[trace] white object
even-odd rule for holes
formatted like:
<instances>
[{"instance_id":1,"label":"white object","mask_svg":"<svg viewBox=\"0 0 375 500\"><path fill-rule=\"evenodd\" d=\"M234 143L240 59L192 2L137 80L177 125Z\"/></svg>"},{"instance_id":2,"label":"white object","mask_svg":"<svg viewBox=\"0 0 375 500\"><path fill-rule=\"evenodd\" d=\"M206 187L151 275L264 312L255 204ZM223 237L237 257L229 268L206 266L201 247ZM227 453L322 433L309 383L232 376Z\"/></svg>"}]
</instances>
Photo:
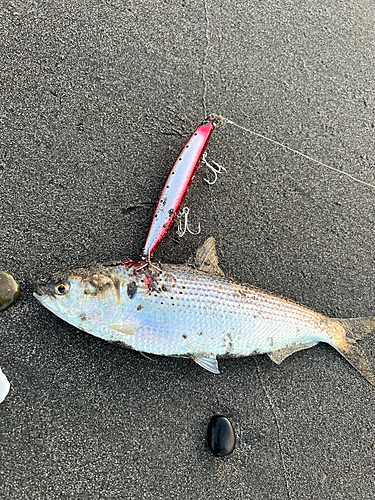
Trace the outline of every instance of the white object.
<instances>
[{"instance_id":1,"label":"white object","mask_svg":"<svg viewBox=\"0 0 375 500\"><path fill-rule=\"evenodd\" d=\"M0 403L4 400L8 393L10 388L10 384L0 367Z\"/></svg>"}]
</instances>

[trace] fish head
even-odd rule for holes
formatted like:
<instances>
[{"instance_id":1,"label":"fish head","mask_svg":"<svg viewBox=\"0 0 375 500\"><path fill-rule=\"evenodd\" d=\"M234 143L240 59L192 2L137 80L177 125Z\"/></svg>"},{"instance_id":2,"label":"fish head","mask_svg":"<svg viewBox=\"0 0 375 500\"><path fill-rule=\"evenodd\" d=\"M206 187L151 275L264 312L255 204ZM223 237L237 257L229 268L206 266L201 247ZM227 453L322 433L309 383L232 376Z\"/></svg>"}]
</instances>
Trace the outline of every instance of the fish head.
<instances>
[{"instance_id":1,"label":"fish head","mask_svg":"<svg viewBox=\"0 0 375 500\"><path fill-rule=\"evenodd\" d=\"M119 279L108 269L96 266L88 269L79 269L57 274L46 280L40 280L37 284L34 296L41 304L60 318L81 329L89 332L102 323L107 323L115 319L120 301L120 290Z\"/></svg>"}]
</instances>

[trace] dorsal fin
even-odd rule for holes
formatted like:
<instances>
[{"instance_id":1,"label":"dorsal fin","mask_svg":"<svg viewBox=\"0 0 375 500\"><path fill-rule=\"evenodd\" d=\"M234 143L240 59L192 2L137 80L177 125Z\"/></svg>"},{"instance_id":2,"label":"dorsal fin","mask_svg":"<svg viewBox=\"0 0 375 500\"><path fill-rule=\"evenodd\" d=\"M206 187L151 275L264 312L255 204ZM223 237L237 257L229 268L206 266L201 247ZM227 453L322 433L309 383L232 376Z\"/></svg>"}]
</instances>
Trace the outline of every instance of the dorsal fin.
<instances>
[{"instance_id":1,"label":"dorsal fin","mask_svg":"<svg viewBox=\"0 0 375 500\"><path fill-rule=\"evenodd\" d=\"M219 268L218 263L218 258L216 252L215 245L215 241L213 237L209 237L201 247L197 251L193 259L193 266L197 269L209 273L224 276L223 271Z\"/></svg>"}]
</instances>

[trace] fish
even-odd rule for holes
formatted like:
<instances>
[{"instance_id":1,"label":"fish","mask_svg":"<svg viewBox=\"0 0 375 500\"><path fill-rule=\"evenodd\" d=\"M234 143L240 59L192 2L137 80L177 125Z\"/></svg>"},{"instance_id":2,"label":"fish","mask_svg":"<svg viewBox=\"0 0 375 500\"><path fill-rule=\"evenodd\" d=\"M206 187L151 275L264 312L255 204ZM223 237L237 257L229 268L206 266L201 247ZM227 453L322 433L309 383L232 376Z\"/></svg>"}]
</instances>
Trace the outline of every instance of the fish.
<instances>
[{"instance_id":1,"label":"fish","mask_svg":"<svg viewBox=\"0 0 375 500\"><path fill-rule=\"evenodd\" d=\"M375 385L375 376L365 352L356 342L375 329L375 318L336 319L328 317L291 301L272 295L246 284L240 284L225 276L219 266L215 246L215 241L211 236L185 265L155 264L127 260L119 263L101 264L56 274L46 280L39 280L34 297L55 315L81 330L107 341L120 343L126 347L145 353L158 355L188 357L207 370L219 374L218 358L251 356L266 353L277 365L295 352L313 347L319 342L324 342L334 347L370 384Z\"/></svg>"}]
</instances>

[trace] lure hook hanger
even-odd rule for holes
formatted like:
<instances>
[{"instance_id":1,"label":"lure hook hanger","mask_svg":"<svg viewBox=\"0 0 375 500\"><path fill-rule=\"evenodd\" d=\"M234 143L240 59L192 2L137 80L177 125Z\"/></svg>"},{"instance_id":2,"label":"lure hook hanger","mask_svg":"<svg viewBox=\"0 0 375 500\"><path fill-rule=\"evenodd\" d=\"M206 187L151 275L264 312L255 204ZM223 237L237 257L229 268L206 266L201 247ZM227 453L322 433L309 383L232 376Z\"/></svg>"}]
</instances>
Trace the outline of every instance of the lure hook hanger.
<instances>
[{"instance_id":1,"label":"lure hook hanger","mask_svg":"<svg viewBox=\"0 0 375 500\"><path fill-rule=\"evenodd\" d=\"M181 213L177 216L179 218L179 222L178 226L177 233L180 237L183 237L187 230L190 234L194 235L198 235L201 231L201 227L199 221L198 224L198 230L197 232L193 232L189 227L188 220L188 215L190 211L189 207L184 207L184 208ZM182 219L184 219L184 227L182 230Z\"/></svg>"},{"instance_id":2,"label":"lure hook hanger","mask_svg":"<svg viewBox=\"0 0 375 500\"><path fill-rule=\"evenodd\" d=\"M207 155L206 151L202 156L202 163L203 163L213 172L214 176L215 176L213 181L209 181L208 179L204 178L204 179L207 183L207 184L211 185L215 184L218 178L218 174L222 174L223 172L227 172L226 168L213 161L212 162L214 166L208 163L206 159Z\"/></svg>"}]
</instances>

